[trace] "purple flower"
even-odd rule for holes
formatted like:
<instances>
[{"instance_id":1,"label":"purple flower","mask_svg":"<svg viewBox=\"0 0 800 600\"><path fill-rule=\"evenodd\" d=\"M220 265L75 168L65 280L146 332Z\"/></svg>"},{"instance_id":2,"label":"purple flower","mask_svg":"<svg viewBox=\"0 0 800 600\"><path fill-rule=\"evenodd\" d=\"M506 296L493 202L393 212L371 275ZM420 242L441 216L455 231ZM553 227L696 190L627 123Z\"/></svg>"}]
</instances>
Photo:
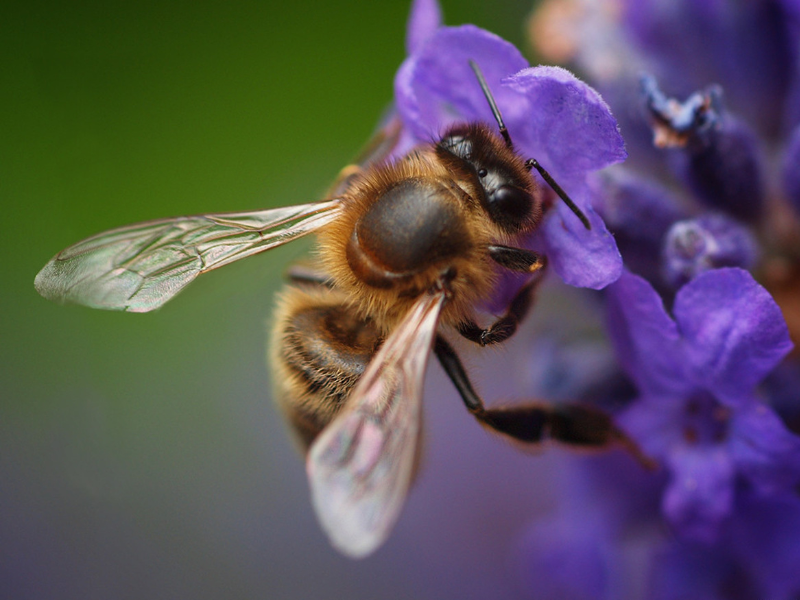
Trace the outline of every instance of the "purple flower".
<instances>
[{"instance_id":1,"label":"purple flower","mask_svg":"<svg viewBox=\"0 0 800 600\"><path fill-rule=\"evenodd\" d=\"M711 545L673 540L662 544L653 557L653 567L650 577L650 586L657 600L683 600L697 598L712 600L731 598L768 598L772 600L794 600L800 587L800 571L796 568L800 561L800 501L795 495L785 494L770 499L745 494L739 501L736 514L726 526L718 542Z\"/></svg>"},{"instance_id":2,"label":"purple flower","mask_svg":"<svg viewBox=\"0 0 800 600\"><path fill-rule=\"evenodd\" d=\"M663 278L672 288L676 289L700 274L711 269L727 266L736 266L744 268L751 268L755 265L757 257L757 244L748 229L726 215L713 213L703 215L699 218L680 221L673 224L665 235L662 252Z\"/></svg>"},{"instance_id":3,"label":"purple flower","mask_svg":"<svg viewBox=\"0 0 800 600\"><path fill-rule=\"evenodd\" d=\"M395 97L397 110L407 130L416 142L428 142L440 135L447 126L457 121L493 121L492 113L469 65L470 58L478 63L497 101L517 150L524 155L537 158L568 193L589 219L592 228L588 231L564 204L556 203L532 243L541 244L556 272L570 285L599 289L616 280L621 272L621 259L614 240L593 208L595 197L586 177L590 173L625 159L626 155L616 121L598 93L565 70L555 67L531 67L514 46L491 33L471 25L437 28L439 11L428 1L419 0L413 7L408 40L409 56L400 68L395 81Z\"/></svg>"},{"instance_id":4,"label":"purple flower","mask_svg":"<svg viewBox=\"0 0 800 600\"><path fill-rule=\"evenodd\" d=\"M723 105L721 88L716 85L692 94L682 102L666 96L652 77L645 75L642 79L644 102L649 114L654 136L653 143L657 148L678 149L667 156L673 171L691 190L698 201L711 208L725 211L742 220L754 222L762 215L764 204L763 160L758 139L748 126L728 113Z\"/></svg>"},{"instance_id":5,"label":"purple flower","mask_svg":"<svg viewBox=\"0 0 800 600\"><path fill-rule=\"evenodd\" d=\"M537 521L526 531L521 544L522 585L531 590L535 590L538 598L563 598L571 600L602 600L622 597L620 591L624 586L618 566L621 561L620 551L609 528L613 527L599 514L583 514L564 512L556 517Z\"/></svg>"},{"instance_id":6,"label":"purple flower","mask_svg":"<svg viewBox=\"0 0 800 600\"><path fill-rule=\"evenodd\" d=\"M703 540L714 539L720 522L732 513L735 483L738 477L761 493L773 493L795 484L800 476L800 438L789 432L775 412L758 398L756 386L792 348L781 312L769 294L743 269L728 268L709 271L692 280L677 293L672 311L675 320L668 315L658 294L643 278L626 273L609 290L609 330L621 364L639 389L640 397L620 416L619 422L650 456L664 462L672 477L663 498L663 512L680 533Z\"/></svg>"},{"instance_id":7,"label":"purple flower","mask_svg":"<svg viewBox=\"0 0 800 600\"><path fill-rule=\"evenodd\" d=\"M651 555L663 542L663 528L652 526L658 505L657 494L663 479L662 474L635 468L632 458L621 453L597 456L563 456L558 459L558 475L547 483L557 488L561 500L553 513L533 521L521 534L517 556L522 584L532 591L530 598L555 598L567 600L632 600L651 596L643 591L647 574L647 563Z\"/></svg>"},{"instance_id":8,"label":"purple flower","mask_svg":"<svg viewBox=\"0 0 800 600\"><path fill-rule=\"evenodd\" d=\"M597 206L607 225L613 232L627 269L643 276L657 284L663 270L661 263L663 240L673 224L689 216L667 189L624 168L614 168L607 171L595 180L596 193L601 199Z\"/></svg>"},{"instance_id":9,"label":"purple flower","mask_svg":"<svg viewBox=\"0 0 800 600\"><path fill-rule=\"evenodd\" d=\"M583 398L616 406L609 393L617 393L617 422L663 470L636 483L629 465L614 464L630 480L604 479L594 463L577 470L591 482L583 487L561 483L562 499L555 522L533 524L524 546L526 574L567 598L653 598L661 600L796 598L800 590L796 566L800 558L800 436L799 363L789 338L800 338L800 1L762 0L755 2L674 0L544 0L531 19L532 40L543 55L578 67L600 91L619 119L630 159L590 180L597 210L616 239L627 270L607 291L607 331L620 365L637 391L631 399L624 387L608 389L611 375L597 378L594 395ZM632 542L638 559L630 561ZM664 518L672 527L664 533Z\"/></svg>"},{"instance_id":10,"label":"purple flower","mask_svg":"<svg viewBox=\"0 0 800 600\"><path fill-rule=\"evenodd\" d=\"M617 114L630 156L627 167L671 190L676 208L696 218L710 210L724 212L751 227L758 261L732 263L758 272L761 282L772 292L783 290L778 300L784 310L797 316L788 319L793 339L800 339L800 261L797 250L797 222L800 217L800 10L797 0L763 0L758 2L626 0L575 1L549 0L531 21L534 43L545 56L557 56L583 69ZM675 275L670 264L653 270L652 263L669 257L664 232L647 247L638 246L627 253L622 244L623 260L659 288L666 283L676 289L686 278ZM713 260L696 262L694 274L720 265ZM612 234L628 236L630 221L624 219L622 228L611 226ZM608 225L615 221L614 215L602 213ZM613 186L599 193L614 193ZM749 252L741 246L735 253ZM657 273L667 273L666 282Z\"/></svg>"},{"instance_id":11,"label":"purple flower","mask_svg":"<svg viewBox=\"0 0 800 600\"><path fill-rule=\"evenodd\" d=\"M716 541L710 542L676 537L658 525L658 501L653 493L661 486L662 474L630 469L631 459L620 455L561 460L558 477L550 484L557 486L562 501L554 514L533 521L520 537L517 556L522 584L531 591L530 598L562 598L566 600L637 600L644 597L659 600L747 600L752 599L795 600L800 589L800 572L796 567L800 560L800 500L795 493L782 493L768 497L752 492L737 491L735 512L720 528Z\"/></svg>"}]
</instances>

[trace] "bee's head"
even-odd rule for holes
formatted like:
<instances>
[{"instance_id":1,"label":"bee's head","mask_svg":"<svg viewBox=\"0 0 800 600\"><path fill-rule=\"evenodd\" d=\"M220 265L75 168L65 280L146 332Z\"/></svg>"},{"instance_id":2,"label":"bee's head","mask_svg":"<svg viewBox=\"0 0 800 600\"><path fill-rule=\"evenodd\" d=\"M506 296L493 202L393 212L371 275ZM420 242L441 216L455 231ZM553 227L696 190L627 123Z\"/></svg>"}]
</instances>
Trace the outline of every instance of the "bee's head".
<instances>
[{"instance_id":1,"label":"bee's head","mask_svg":"<svg viewBox=\"0 0 800 600\"><path fill-rule=\"evenodd\" d=\"M498 130L506 148L513 156L517 157L511 138L490 89L480 69L475 61L470 60L469 65L475 73L484 96L485 96L497 124ZM535 168L546 182L563 201L587 229L592 229L589 220L561 187L539 163L535 158L529 158L524 164L526 172ZM523 207L522 194L515 188L514 183L500 183L502 184L494 188L494 201L499 203L499 207L507 206L509 213L514 211L514 207ZM495 216L491 217L496 220Z\"/></svg>"},{"instance_id":2,"label":"bee's head","mask_svg":"<svg viewBox=\"0 0 800 600\"><path fill-rule=\"evenodd\" d=\"M446 132L437 145L437 155L454 172L468 172L480 193L478 199L492 221L507 233L512 234L532 228L537 224L541 214L541 207L533 192L533 182L523 160L494 133L489 126L481 124L456 125Z\"/></svg>"}]
</instances>

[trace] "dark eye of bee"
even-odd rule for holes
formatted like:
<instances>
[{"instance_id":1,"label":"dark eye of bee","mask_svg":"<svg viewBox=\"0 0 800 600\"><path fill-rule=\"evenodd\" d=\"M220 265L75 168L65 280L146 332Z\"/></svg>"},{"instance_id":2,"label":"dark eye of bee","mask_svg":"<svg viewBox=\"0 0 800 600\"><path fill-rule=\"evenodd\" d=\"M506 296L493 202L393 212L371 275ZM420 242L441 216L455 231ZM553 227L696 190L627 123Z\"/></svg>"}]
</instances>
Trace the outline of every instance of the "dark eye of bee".
<instances>
[{"instance_id":1,"label":"dark eye of bee","mask_svg":"<svg viewBox=\"0 0 800 600\"><path fill-rule=\"evenodd\" d=\"M534 200L526 186L526 182L520 180L520 175L502 154L506 148L498 149L498 142L493 140L489 133L480 128L468 127L458 127L442 138L438 145L443 159L448 162L455 159L453 166L457 169L468 169L475 173L484 196L481 200L490 218L509 233L514 233L528 225L536 209Z\"/></svg>"},{"instance_id":2,"label":"dark eye of bee","mask_svg":"<svg viewBox=\"0 0 800 600\"><path fill-rule=\"evenodd\" d=\"M492 219L505 228L513 230L526 221L532 209L532 199L530 194L525 190L516 186L506 184L498 187L487 195L489 212Z\"/></svg>"}]
</instances>

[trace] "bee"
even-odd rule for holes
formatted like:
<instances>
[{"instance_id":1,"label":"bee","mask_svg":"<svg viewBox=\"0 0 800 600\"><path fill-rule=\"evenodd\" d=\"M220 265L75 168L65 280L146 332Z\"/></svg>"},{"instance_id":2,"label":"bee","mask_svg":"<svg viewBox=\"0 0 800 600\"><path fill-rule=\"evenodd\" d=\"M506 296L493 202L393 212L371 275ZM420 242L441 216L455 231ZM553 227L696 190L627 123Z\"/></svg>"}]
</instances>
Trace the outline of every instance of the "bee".
<instances>
[{"instance_id":1,"label":"bee","mask_svg":"<svg viewBox=\"0 0 800 600\"><path fill-rule=\"evenodd\" d=\"M291 283L279 297L270 351L278 402L304 448L313 504L320 522L335 547L351 557L366 557L385 541L398 518L414 476L419 451L422 386L429 357L433 352L456 388L469 412L485 427L525 446L551 439L580 447L603 447L623 437L604 412L577 404L555 408L539 402L496 408L484 407L445 331L486 347L510 338L531 307L546 259L515 244L539 226L543 212L543 195L530 173L534 167L588 228L588 220L537 162L519 155L478 66L470 62L498 125L471 123L453 125L436 141L421 145L397 160L383 160L399 128L387 127L379 138L381 148L360 166L345 169L333 194L319 202L259 211L170 218L123 227L95 235L60 252L36 275L35 288L47 299L105 309L144 312L160 307L199 275L314 232L318 233L318 263L312 268L290 270ZM477 306L491 296L501 269L531 275L501 316L487 328L478 324Z\"/></svg>"}]
</instances>

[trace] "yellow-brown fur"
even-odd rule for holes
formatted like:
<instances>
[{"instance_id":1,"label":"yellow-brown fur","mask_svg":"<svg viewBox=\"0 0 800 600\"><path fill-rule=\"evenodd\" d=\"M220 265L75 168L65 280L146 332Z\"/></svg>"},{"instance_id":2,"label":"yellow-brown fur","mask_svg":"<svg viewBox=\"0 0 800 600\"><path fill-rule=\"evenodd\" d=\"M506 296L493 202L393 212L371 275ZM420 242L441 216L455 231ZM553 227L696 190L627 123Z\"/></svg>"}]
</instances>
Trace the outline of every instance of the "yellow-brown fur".
<instances>
[{"instance_id":1,"label":"yellow-brown fur","mask_svg":"<svg viewBox=\"0 0 800 600\"><path fill-rule=\"evenodd\" d=\"M435 179L453 188L452 201L460 204L459 209L466 223L465 229L470 232L469 249L461 255L449 261L448 267L454 267L456 276L450 285L452 295L442 314L442 324L455 324L474 315L474 304L490 295L495 283L494 267L486 252L486 246L491 243L508 243L510 238L488 219L478 201L479 192L473 182L466 179L456 179L436 157L432 149L425 148L410 155L401 161L367 170L355 178L343 198L344 206L341 217L319 232L319 254L326 271L360 314L372 317L385 333L390 331L393 325L411 308L417 295L431 288L441 276L441 269L433 268L416 274L408 281L389 289L382 289L368 285L354 274L345 256L347 243L359 220L378 197L397 182L410 178Z\"/></svg>"}]
</instances>

